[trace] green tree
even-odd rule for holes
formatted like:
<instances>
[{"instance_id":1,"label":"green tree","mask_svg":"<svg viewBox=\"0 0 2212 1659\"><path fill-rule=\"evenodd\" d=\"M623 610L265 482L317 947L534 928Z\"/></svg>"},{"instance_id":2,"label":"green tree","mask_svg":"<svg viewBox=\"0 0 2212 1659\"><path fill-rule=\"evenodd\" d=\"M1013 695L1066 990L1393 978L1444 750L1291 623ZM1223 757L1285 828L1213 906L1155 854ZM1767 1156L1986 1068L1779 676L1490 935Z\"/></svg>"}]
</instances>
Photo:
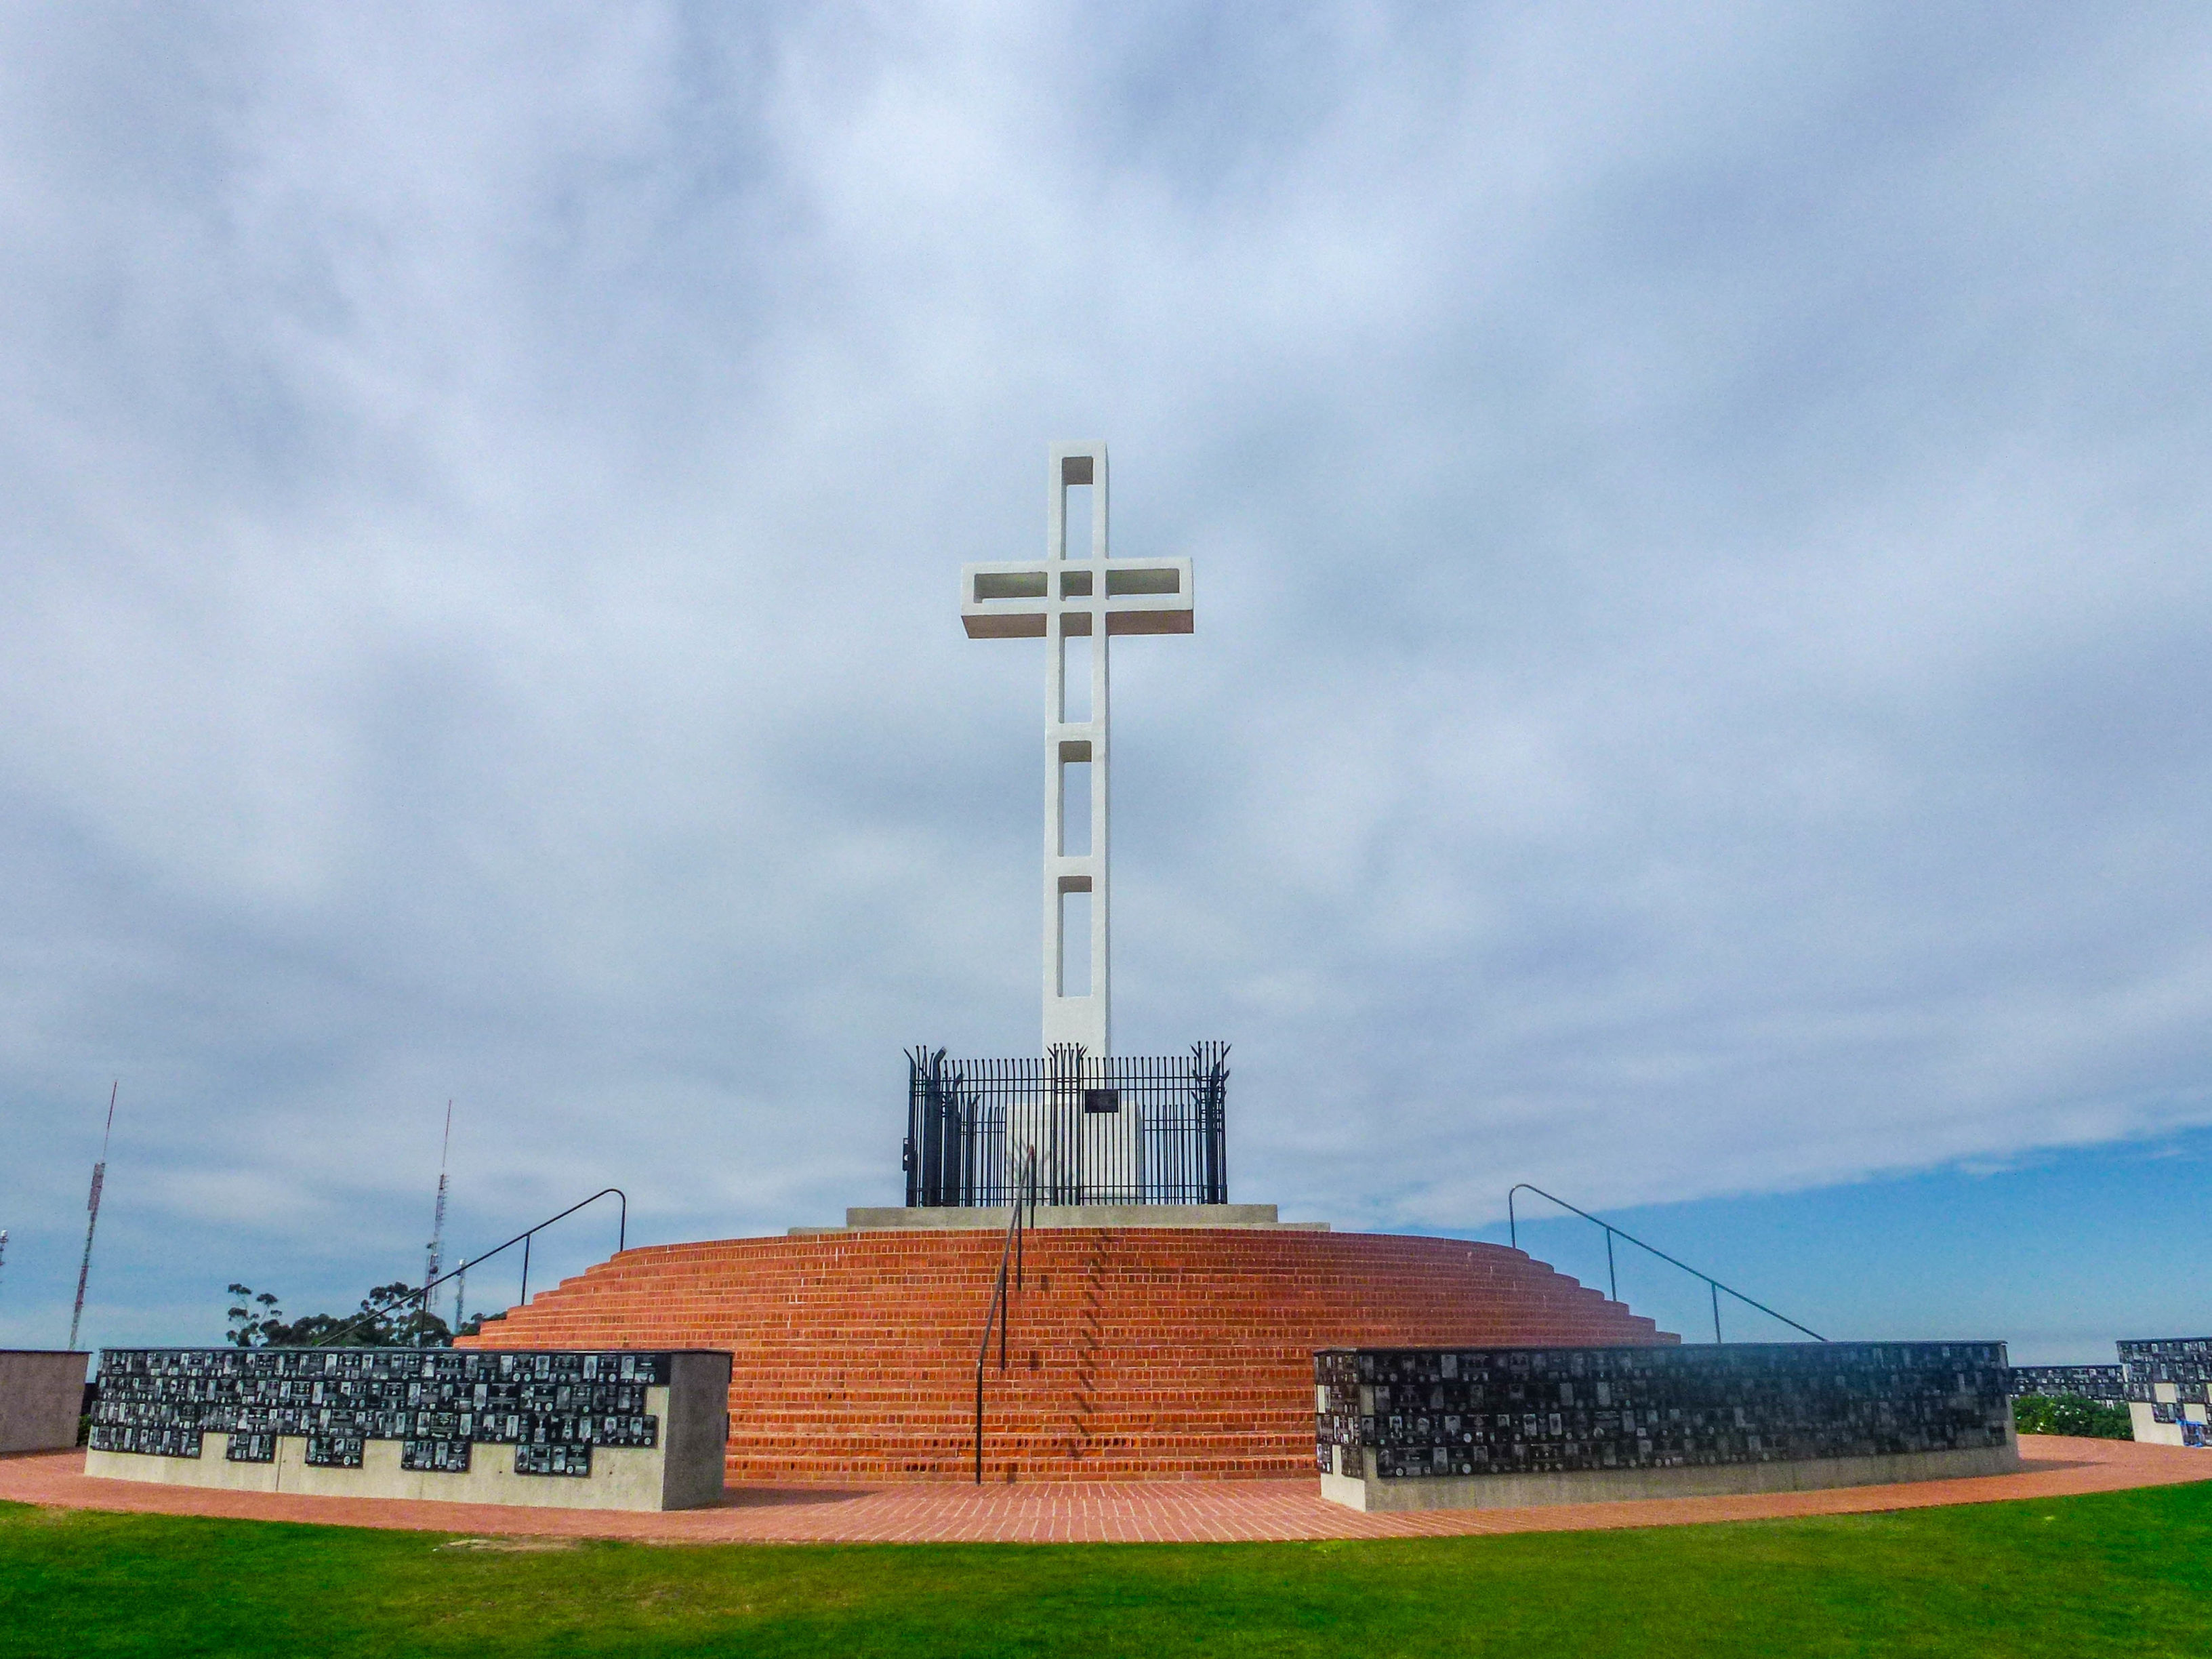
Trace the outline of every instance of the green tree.
<instances>
[{"instance_id":1,"label":"green tree","mask_svg":"<svg viewBox=\"0 0 2212 1659\"><path fill-rule=\"evenodd\" d=\"M276 1296L234 1282L227 1288L235 1301L228 1310L229 1327L225 1340L240 1347L352 1346L434 1348L450 1346L454 1334L443 1320L426 1309L421 1291L403 1280L372 1288L354 1314L310 1314L287 1323Z\"/></svg>"},{"instance_id":2,"label":"green tree","mask_svg":"<svg viewBox=\"0 0 2212 1659\"><path fill-rule=\"evenodd\" d=\"M235 1302L227 1311L230 1328L224 1339L234 1346L252 1347L278 1345L272 1333L285 1332L281 1308L274 1293L257 1293L244 1284L234 1282L227 1287Z\"/></svg>"}]
</instances>

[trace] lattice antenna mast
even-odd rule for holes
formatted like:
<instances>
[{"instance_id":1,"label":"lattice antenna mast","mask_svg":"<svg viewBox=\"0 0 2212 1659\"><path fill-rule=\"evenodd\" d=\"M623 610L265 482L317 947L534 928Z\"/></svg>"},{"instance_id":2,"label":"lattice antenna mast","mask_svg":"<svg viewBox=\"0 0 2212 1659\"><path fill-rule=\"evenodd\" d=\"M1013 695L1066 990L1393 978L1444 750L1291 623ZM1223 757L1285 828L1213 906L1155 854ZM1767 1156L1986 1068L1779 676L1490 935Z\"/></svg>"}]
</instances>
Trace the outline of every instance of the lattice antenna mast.
<instances>
[{"instance_id":1,"label":"lattice antenna mast","mask_svg":"<svg viewBox=\"0 0 2212 1659\"><path fill-rule=\"evenodd\" d=\"M447 1209L448 1188L447 1170L453 1107L453 1101L449 1098L446 1116L443 1142L441 1146L441 1167L434 1202L433 1238L428 1242L425 1277L425 1287L439 1279L442 1264L442 1240ZM428 1312L426 1288L424 1311Z\"/></svg>"},{"instance_id":2,"label":"lattice antenna mast","mask_svg":"<svg viewBox=\"0 0 2212 1659\"><path fill-rule=\"evenodd\" d=\"M119 1082L118 1079L112 1084L111 1097L100 1157L93 1171L88 1203L88 1217L87 1237L77 1284L67 1348L73 1352L76 1346L88 1279L88 1272L104 1181L104 1176Z\"/></svg>"}]
</instances>

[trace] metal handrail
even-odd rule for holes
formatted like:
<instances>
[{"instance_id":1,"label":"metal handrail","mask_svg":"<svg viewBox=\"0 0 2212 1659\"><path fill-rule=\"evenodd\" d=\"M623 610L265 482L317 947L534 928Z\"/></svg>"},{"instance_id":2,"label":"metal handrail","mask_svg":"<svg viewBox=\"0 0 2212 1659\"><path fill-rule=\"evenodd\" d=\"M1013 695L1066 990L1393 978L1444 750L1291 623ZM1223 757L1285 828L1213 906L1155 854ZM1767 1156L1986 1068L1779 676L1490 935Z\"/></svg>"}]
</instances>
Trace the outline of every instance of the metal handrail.
<instances>
[{"instance_id":1,"label":"metal handrail","mask_svg":"<svg viewBox=\"0 0 2212 1659\"><path fill-rule=\"evenodd\" d=\"M1716 1345L1722 1342L1719 1295L1723 1291L1736 1299L1821 1342L1829 1340L1818 1333L1625 1231L1531 1183L1519 1182L1508 1190L1509 1237L1514 1249L1517 1249L1517 1219L1515 1213L1514 1195L1526 1189L1597 1225L1605 1231L1607 1255L1609 1299L1619 1302L1613 1239L1616 1235L1708 1284L1711 1290Z\"/></svg>"},{"instance_id":2,"label":"metal handrail","mask_svg":"<svg viewBox=\"0 0 2212 1659\"><path fill-rule=\"evenodd\" d=\"M1024 1188L1025 1198L1018 1195L1013 1206L992 1303L988 1307L975 1363L974 1407L974 1467L975 1485L983 1484L983 1439L985 1370L994 1324L1000 1339L1000 1366L1002 1376L1007 1369L1008 1267L1012 1261L1016 1289L1023 1286L1023 1244L1025 1225L1033 1224L1036 1182L1036 1149L1030 1146ZM1030 1213L1028 1224L1024 1221L1024 1202Z\"/></svg>"},{"instance_id":3,"label":"metal handrail","mask_svg":"<svg viewBox=\"0 0 2212 1659\"><path fill-rule=\"evenodd\" d=\"M382 1304L309 1346L328 1346L350 1332L397 1308L418 1302L427 1311L430 1291L520 1243L524 1245L520 1304L526 1304L530 1240L534 1234L606 1195L617 1195L619 1204L617 1255L626 1248L627 1199L621 1188L611 1187L596 1193L488 1251L427 1282L425 1285Z\"/></svg>"}]
</instances>

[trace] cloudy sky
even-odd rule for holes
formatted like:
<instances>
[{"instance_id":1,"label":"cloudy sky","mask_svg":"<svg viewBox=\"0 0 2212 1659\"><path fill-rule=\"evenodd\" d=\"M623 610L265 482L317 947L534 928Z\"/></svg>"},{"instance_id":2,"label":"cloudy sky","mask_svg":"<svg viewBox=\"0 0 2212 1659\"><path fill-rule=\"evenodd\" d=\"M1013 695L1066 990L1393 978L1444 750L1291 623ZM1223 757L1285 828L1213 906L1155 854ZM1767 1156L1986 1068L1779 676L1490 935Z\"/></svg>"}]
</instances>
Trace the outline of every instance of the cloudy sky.
<instances>
[{"instance_id":1,"label":"cloudy sky","mask_svg":"<svg viewBox=\"0 0 2212 1659\"><path fill-rule=\"evenodd\" d=\"M454 1104L454 1242L475 1249L611 1181L641 1241L769 1231L896 1197L906 1045L1011 1054L1035 1047L1040 645L963 637L957 566L1040 552L1049 442L1111 444L1115 550L1196 560L1198 632L1115 647L1116 1047L1233 1042L1231 1195L1346 1225L1495 1234L1506 1186L1524 1178L1607 1212L1837 1334L2008 1334L2031 1353L2203 1327L2201 1198L2212 1177L2212 559L2210 16L2189 5L742 6L588 4L173 7L0 3L0 1344L63 1337L108 1085L121 1087L87 1339L207 1340L233 1278L280 1290L295 1312L420 1268L446 1101ZM590 1219L547 1255L570 1271L610 1248Z\"/></svg>"}]
</instances>

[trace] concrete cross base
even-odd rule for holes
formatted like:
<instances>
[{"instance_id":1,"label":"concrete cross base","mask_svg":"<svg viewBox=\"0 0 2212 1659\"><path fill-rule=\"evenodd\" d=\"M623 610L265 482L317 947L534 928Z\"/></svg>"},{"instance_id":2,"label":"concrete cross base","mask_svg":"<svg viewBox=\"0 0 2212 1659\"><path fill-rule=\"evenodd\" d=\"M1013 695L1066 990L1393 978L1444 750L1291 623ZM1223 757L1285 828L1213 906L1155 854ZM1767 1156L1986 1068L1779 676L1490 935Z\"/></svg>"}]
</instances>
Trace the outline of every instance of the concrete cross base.
<instances>
[{"instance_id":1,"label":"concrete cross base","mask_svg":"<svg viewBox=\"0 0 2212 1659\"><path fill-rule=\"evenodd\" d=\"M1025 1224L1039 1228L1218 1228L1327 1232L1329 1224L1320 1222L1282 1222L1274 1205L1125 1205L1036 1206ZM792 1227L790 1236L804 1237L844 1232L914 1229L1006 1231L1012 1219L1012 1208L1002 1206L848 1207L844 1227Z\"/></svg>"}]
</instances>

